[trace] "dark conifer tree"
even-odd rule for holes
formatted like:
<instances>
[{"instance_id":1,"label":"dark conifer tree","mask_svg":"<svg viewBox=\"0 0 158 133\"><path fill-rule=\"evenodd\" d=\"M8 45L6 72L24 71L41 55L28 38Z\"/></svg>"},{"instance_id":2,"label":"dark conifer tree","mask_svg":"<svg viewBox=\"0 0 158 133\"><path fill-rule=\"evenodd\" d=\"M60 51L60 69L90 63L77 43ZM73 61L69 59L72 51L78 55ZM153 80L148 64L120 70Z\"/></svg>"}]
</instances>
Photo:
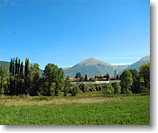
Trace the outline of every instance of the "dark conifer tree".
<instances>
[{"instance_id":1,"label":"dark conifer tree","mask_svg":"<svg viewBox=\"0 0 158 133\"><path fill-rule=\"evenodd\" d=\"M17 73L20 74L20 58L18 61L18 68Z\"/></svg>"},{"instance_id":2,"label":"dark conifer tree","mask_svg":"<svg viewBox=\"0 0 158 133\"><path fill-rule=\"evenodd\" d=\"M11 75L13 71L13 61L11 57L10 66L10 70L9 68Z\"/></svg>"},{"instance_id":3,"label":"dark conifer tree","mask_svg":"<svg viewBox=\"0 0 158 133\"><path fill-rule=\"evenodd\" d=\"M87 81L87 73L85 76L85 81Z\"/></svg>"},{"instance_id":4,"label":"dark conifer tree","mask_svg":"<svg viewBox=\"0 0 158 133\"><path fill-rule=\"evenodd\" d=\"M20 77L23 78L23 62L21 62L20 69Z\"/></svg>"},{"instance_id":5,"label":"dark conifer tree","mask_svg":"<svg viewBox=\"0 0 158 133\"><path fill-rule=\"evenodd\" d=\"M15 65L15 74L18 74L18 58L16 56Z\"/></svg>"},{"instance_id":6,"label":"dark conifer tree","mask_svg":"<svg viewBox=\"0 0 158 133\"><path fill-rule=\"evenodd\" d=\"M15 60L13 58L12 67L12 75L16 74L15 73L15 69L14 62Z\"/></svg>"},{"instance_id":7,"label":"dark conifer tree","mask_svg":"<svg viewBox=\"0 0 158 133\"><path fill-rule=\"evenodd\" d=\"M25 77L28 76L29 72L29 59L26 58L25 63Z\"/></svg>"}]
</instances>

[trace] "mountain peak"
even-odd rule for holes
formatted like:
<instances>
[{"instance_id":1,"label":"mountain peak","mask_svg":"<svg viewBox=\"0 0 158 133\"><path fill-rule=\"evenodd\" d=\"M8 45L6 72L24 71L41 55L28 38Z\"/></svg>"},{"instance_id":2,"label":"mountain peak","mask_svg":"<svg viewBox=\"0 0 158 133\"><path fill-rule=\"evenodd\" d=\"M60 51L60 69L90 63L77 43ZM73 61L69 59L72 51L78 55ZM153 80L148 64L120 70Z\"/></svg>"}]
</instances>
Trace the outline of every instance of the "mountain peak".
<instances>
[{"instance_id":1,"label":"mountain peak","mask_svg":"<svg viewBox=\"0 0 158 133\"><path fill-rule=\"evenodd\" d=\"M86 65L84 66L92 65L101 64L110 66L112 65L98 60L94 58L91 58L87 59L77 64L80 65Z\"/></svg>"},{"instance_id":2,"label":"mountain peak","mask_svg":"<svg viewBox=\"0 0 158 133\"><path fill-rule=\"evenodd\" d=\"M140 61L149 61L150 60L150 56L146 56L142 58L141 57Z\"/></svg>"}]
</instances>

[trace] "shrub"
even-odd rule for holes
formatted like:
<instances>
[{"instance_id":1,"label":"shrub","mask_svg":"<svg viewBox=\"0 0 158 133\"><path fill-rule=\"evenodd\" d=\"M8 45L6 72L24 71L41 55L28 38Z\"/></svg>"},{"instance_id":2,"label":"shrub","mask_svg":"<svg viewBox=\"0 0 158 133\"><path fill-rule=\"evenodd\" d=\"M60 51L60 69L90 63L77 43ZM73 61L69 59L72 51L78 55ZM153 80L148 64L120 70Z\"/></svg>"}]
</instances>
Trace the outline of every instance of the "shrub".
<instances>
[{"instance_id":1,"label":"shrub","mask_svg":"<svg viewBox=\"0 0 158 133\"><path fill-rule=\"evenodd\" d=\"M72 96L76 96L80 91L79 87L77 86L79 85L75 85L73 89L71 91Z\"/></svg>"},{"instance_id":2,"label":"shrub","mask_svg":"<svg viewBox=\"0 0 158 133\"><path fill-rule=\"evenodd\" d=\"M126 95L127 94L133 94L131 90L127 89Z\"/></svg>"},{"instance_id":3,"label":"shrub","mask_svg":"<svg viewBox=\"0 0 158 133\"><path fill-rule=\"evenodd\" d=\"M102 86L101 85L97 85L96 87L96 91L101 91L102 90Z\"/></svg>"},{"instance_id":4,"label":"shrub","mask_svg":"<svg viewBox=\"0 0 158 133\"><path fill-rule=\"evenodd\" d=\"M92 76L91 78L90 76L89 81L95 81L96 79L95 80Z\"/></svg>"},{"instance_id":5,"label":"shrub","mask_svg":"<svg viewBox=\"0 0 158 133\"><path fill-rule=\"evenodd\" d=\"M97 90L93 87L90 87L89 91L92 91L90 92L95 91Z\"/></svg>"},{"instance_id":6,"label":"shrub","mask_svg":"<svg viewBox=\"0 0 158 133\"><path fill-rule=\"evenodd\" d=\"M99 89L100 92L102 90L102 86L99 86L98 90Z\"/></svg>"},{"instance_id":7,"label":"shrub","mask_svg":"<svg viewBox=\"0 0 158 133\"><path fill-rule=\"evenodd\" d=\"M82 90L82 92L87 92L88 90L88 86L86 84L82 83L79 85L80 90Z\"/></svg>"},{"instance_id":8,"label":"shrub","mask_svg":"<svg viewBox=\"0 0 158 133\"><path fill-rule=\"evenodd\" d=\"M119 82L113 82L112 85L114 88L114 94L120 94L121 92L121 87Z\"/></svg>"},{"instance_id":9,"label":"shrub","mask_svg":"<svg viewBox=\"0 0 158 133\"><path fill-rule=\"evenodd\" d=\"M102 91L104 95L107 94L114 94L114 90L113 86L109 83L108 83L103 86L103 90Z\"/></svg>"},{"instance_id":10,"label":"shrub","mask_svg":"<svg viewBox=\"0 0 158 133\"><path fill-rule=\"evenodd\" d=\"M96 86L96 91L99 91L99 86Z\"/></svg>"}]
</instances>

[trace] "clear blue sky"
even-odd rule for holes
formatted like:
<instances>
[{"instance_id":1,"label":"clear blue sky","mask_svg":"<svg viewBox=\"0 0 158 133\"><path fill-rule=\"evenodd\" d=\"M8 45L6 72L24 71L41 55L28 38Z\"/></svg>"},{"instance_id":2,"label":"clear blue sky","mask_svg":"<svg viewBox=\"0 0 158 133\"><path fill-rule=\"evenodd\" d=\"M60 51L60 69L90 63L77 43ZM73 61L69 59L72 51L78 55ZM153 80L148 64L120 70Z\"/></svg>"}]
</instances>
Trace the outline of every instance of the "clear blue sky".
<instances>
[{"instance_id":1,"label":"clear blue sky","mask_svg":"<svg viewBox=\"0 0 158 133\"><path fill-rule=\"evenodd\" d=\"M42 1L28 0L24 1L4 0L0 0L1 4L0 11L1 15L0 24L1 22L0 31L1 32L0 39L0 61L9 61L13 57L19 57L23 62L26 58L30 58L30 63L38 63L43 70L47 63L53 63L61 67L72 66L88 58L94 58L112 64L126 64L133 63L141 58L150 54L150 0L138 0L102 1L50 1Z\"/></svg>"}]
</instances>

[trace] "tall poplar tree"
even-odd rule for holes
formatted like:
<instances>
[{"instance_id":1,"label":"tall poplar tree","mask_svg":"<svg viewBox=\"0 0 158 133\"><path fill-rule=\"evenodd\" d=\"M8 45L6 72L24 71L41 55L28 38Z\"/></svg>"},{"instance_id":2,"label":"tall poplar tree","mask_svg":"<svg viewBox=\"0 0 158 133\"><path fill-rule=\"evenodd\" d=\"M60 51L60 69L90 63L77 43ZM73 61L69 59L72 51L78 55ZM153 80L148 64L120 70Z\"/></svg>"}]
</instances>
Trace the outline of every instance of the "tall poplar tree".
<instances>
[{"instance_id":1,"label":"tall poplar tree","mask_svg":"<svg viewBox=\"0 0 158 133\"><path fill-rule=\"evenodd\" d=\"M18 74L18 58L16 56L15 65L15 74Z\"/></svg>"},{"instance_id":2,"label":"tall poplar tree","mask_svg":"<svg viewBox=\"0 0 158 133\"><path fill-rule=\"evenodd\" d=\"M13 70L13 59L11 57L10 66L9 72L12 74Z\"/></svg>"},{"instance_id":3,"label":"tall poplar tree","mask_svg":"<svg viewBox=\"0 0 158 133\"><path fill-rule=\"evenodd\" d=\"M18 64L18 69L17 72L19 76L20 73L20 59L19 57Z\"/></svg>"},{"instance_id":4,"label":"tall poplar tree","mask_svg":"<svg viewBox=\"0 0 158 133\"><path fill-rule=\"evenodd\" d=\"M20 69L20 77L23 78L23 62L21 62Z\"/></svg>"}]
</instances>

